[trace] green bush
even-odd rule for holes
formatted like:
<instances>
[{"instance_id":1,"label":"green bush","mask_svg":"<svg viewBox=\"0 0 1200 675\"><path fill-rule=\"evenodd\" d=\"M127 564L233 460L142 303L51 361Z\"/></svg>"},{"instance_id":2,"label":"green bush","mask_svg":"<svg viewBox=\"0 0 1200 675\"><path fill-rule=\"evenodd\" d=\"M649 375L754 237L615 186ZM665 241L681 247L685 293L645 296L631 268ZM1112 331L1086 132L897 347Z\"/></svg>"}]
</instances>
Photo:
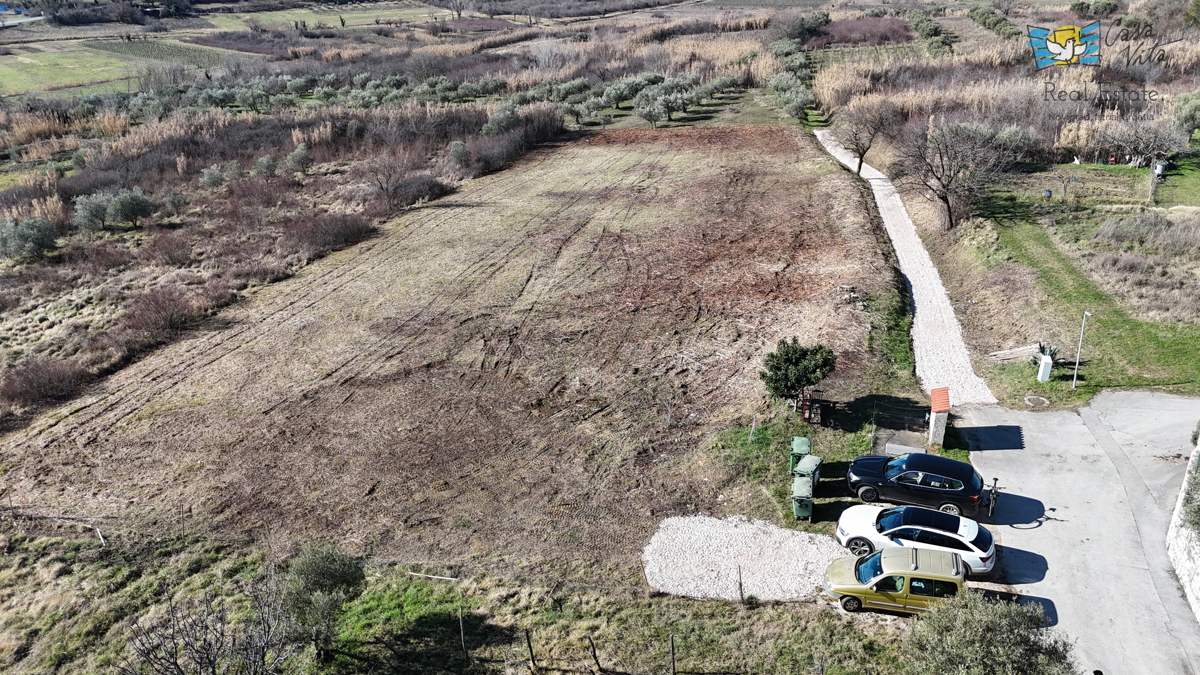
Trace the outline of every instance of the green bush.
<instances>
[{"instance_id":1,"label":"green bush","mask_svg":"<svg viewBox=\"0 0 1200 675\"><path fill-rule=\"evenodd\" d=\"M956 597L938 602L916 623L906 637L903 648L913 675L1076 675L1071 640L1049 629L1041 606L1036 604L1022 605L985 599L980 592L968 591Z\"/></svg>"},{"instance_id":2,"label":"green bush","mask_svg":"<svg viewBox=\"0 0 1200 675\"><path fill-rule=\"evenodd\" d=\"M1119 10L1119 5L1112 0L1096 0L1091 5L1091 13L1096 16L1101 17L1106 17L1110 16Z\"/></svg>"},{"instance_id":3,"label":"green bush","mask_svg":"<svg viewBox=\"0 0 1200 675\"><path fill-rule=\"evenodd\" d=\"M310 168L313 163L306 144L301 143L290 153L285 157L284 165L289 171L304 173Z\"/></svg>"},{"instance_id":4,"label":"green bush","mask_svg":"<svg viewBox=\"0 0 1200 675\"><path fill-rule=\"evenodd\" d=\"M200 180L200 186L207 188L217 188L224 184L225 180L223 174L219 165L214 165L202 170Z\"/></svg>"},{"instance_id":5,"label":"green bush","mask_svg":"<svg viewBox=\"0 0 1200 675\"><path fill-rule=\"evenodd\" d=\"M1179 96L1176 102L1176 119L1183 128L1190 135L1194 134L1197 129L1200 129L1200 88L1189 93Z\"/></svg>"},{"instance_id":6,"label":"green bush","mask_svg":"<svg viewBox=\"0 0 1200 675\"><path fill-rule=\"evenodd\" d=\"M952 41L946 36L942 35L930 39L925 42L925 46L928 54L933 57L939 57L948 55L953 53Z\"/></svg>"},{"instance_id":7,"label":"green bush","mask_svg":"<svg viewBox=\"0 0 1200 675\"><path fill-rule=\"evenodd\" d=\"M470 152L463 141L456 140L451 142L449 148L449 156L451 160L456 166L465 167L470 164L471 158Z\"/></svg>"},{"instance_id":8,"label":"green bush","mask_svg":"<svg viewBox=\"0 0 1200 675\"><path fill-rule=\"evenodd\" d=\"M1070 4L1069 11L1079 16L1084 17L1089 16L1091 12L1091 4L1085 0L1076 0Z\"/></svg>"},{"instance_id":9,"label":"green bush","mask_svg":"<svg viewBox=\"0 0 1200 675\"><path fill-rule=\"evenodd\" d=\"M53 225L47 220L42 218L27 218L18 221L10 217L5 217L0 222L0 256L10 258L36 258L41 256L44 251L55 247L56 235Z\"/></svg>"},{"instance_id":10,"label":"green bush","mask_svg":"<svg viewBox=\"0 0 1200 675\"><path fill-rule=\"evenodd\" d=\"M227 182L234 182L240 180L244 177L244 171L239 162L235 160L228 161L222 169L222 175Z\"/></svg>"},{"instance_id":11,"label":"green bush","mask_svg":"<svg viewBox=\"0 0 1200 675\"><path fill-rule=\"evenodd\" d=\"M1024 33L1002 16L989 7L977 6L969 11L968 15L973 21L1007 39L1020 39Z\"/></svg>"},{"instance_id":12,"label":"green bush","mask_svg":"<svg viewBox=\"0 0 1200 675\"><path fill-rule=\"evenodd\" d=\"M154 204L138 187L133 190L124 190L115 195L109 203L106 214L107 222L111 224L120 223L129 223L136 226L139 218L151 216L154 211Z\"/></svg>"},{"instance_id":13,"label":"green bush","mask_svg":"<svg viewBox=\"0 0 1200 675\"><path fill-rule=\"evenodd\" d=\"M777 399L796 400L804 390L815 385L833 371L836 365L836 355L829 347L818 344L810 346L801 345L796 337L789 340L782 340L778 343L776 351L769 353L764 360L764 370L759 372L759 376L764 382L769 393Z\"/></svg>"},{"instance_id":14,"label":"green bush","mask_svg":"<svg viewBox=\"0 0 1200 675\"><path fill-rule=\"evenodd\" d=\"M265 155L257 159L252 171L255 175L266 178L273 177L277 174L277 166L274 158L270 155Z\"/></svg>"},{"instance_id":15,"label":"green bush","mask_svg":"<svg viewBox=\"0 0 1200 675\"><path fill-rule=\"evenodd\" d=\"M361 564L356 560L340 552L331 545L304 546L290 565L283 597L283 605L294 621L296 637L312 644L321 660L337 634L337 621L343 605L360 594L365 578Z\"/></svg>"},{"instance_id":16,"label":"green bush","mask_svg":"<svg viewBox=\"0 0 1200 675\"><path fill-rule=\"evenodd\" d=\"M74 199L75 211L72 222L80 231L91 232L99 231L105 229L108 209L113 198L112 194L104 193L97 193L90 195L80 195Z\"/></svg>"},{"instance_id":17,"label":"green bush","mask_svg":"<svg viewBox=\"0 0 1200 675\"><path fill-rule=\"evenodd\" d=\"M480 133L485 136L492 136L501 134L517 127L521 121L518 113L516 104L508 101L506 101L496 112L491 115L486 123L482 128Z\"/></svg>"}]
</instances>

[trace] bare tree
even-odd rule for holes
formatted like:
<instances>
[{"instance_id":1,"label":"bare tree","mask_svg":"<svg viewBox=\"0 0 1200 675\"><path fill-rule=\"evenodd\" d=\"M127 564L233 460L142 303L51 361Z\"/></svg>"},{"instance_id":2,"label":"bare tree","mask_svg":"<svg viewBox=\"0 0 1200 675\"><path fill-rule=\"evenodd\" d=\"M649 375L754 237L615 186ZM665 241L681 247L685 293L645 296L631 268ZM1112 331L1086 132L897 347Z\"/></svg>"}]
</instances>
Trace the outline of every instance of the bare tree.
<instances>
[{"instance_id":1,"label":"bare tree","mask_svg":"<svg viewBox=\"0 0 1200 675\"><path fill-rule=\"evenodd\" d=\"M155 622L141 621L133 627L134 634L129 643L129 657L116 668L121 675L275 675L282 672L283 663L294 651L287 639L290 620L282 605L283 591L273 568L264 580L243 590L250 600L251 616L245 623L232 623L225 601L207 590L199 599L181 602L170 599L166 616Z\"/></svg>"},{"instance_id":2,"label":"bare tree","mask_svg":"<svg viewBox=\"0 0 1200 675\"><path fill-rule=\"evenodd\" d=\"M1098 142L1123 154L1131 167L1140 167L1187 147L1188 136L1173 119L1162 117L1149 119L1145 116L1136 116L1123 119L1107 121L1100 131Z\"/></svg>"},{"instance_id":3,"label":"bare tree","mask_svg":"<svg viewBox=\"0 0 1200 675\"><path fill-rule=\"evenodd\" d=\"M1006 18L1008 18L1012 12L1016 10L1018 6L1018 0L992 0L990 6Z\"/></svg>"},{"instance_id":4,"label":"bare tree","mask_svg":"<svg viewBox=\"0 0 1200 675\"><path fill-rule=\"evenodd\" d=\"M988 125L969 123L931 124L926 132L910 134L899 146L897 159L892 166L892 176L899 186L917 191L942 205L946 229L952 229L970 208L987 190L1010 159L994 142L995 133Z\"/></svg>"},{"instance_id":5,"label":"bare tree","mask_svg":"<svg viewBox=\"0 0 1200 675\"><path fill-rule=\"evenodd\" d=\"M844 111L838 114L834 130L835 135L841 144L853 153L857 160L856 173L860 174L864 159L879 137L893 134L903 120L903 113L893 104L886 101L852 104L846 107Z\"/></svg>"},{"instance_id":6,"label":"bare tree","mask_svg":"<svg viewBox=\"0 0 1200 675\"><path fill-rule=\"evenodd\" d=\"M356 172L383 197L389 207L393 205L410 172L421 167L418 158L408 151L401 151L381 155L359 165Z\"/></svg>"},{"instance_id":7,"label":"bare tree","mask_svg":"<svg viewBox=\"0 0 1200 675\"><path fill-rule=\"evenodd\" d=\"M472 5L472 0L447 0L446 7L451 11L455 13L456 19L462 19L462 13L470 9Z\"/></svg>"}]
</instances>

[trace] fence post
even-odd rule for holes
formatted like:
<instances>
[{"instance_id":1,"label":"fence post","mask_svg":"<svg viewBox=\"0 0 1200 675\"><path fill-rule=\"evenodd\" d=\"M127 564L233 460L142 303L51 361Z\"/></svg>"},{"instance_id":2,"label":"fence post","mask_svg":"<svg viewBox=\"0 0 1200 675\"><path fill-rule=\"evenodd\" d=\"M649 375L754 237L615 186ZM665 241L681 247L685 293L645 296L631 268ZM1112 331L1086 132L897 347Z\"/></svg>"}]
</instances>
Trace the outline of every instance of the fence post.
<instances>
[{"instance_id":1,"label":"fence post","mask_svg":"<svg viewBox=\"0 0 1200 675\"><path fill-rule=\"evenodd\" d=\"M470 658L465 641L465 632L462 614L462 609L460 605L457 612L460 631L460 640L464 656L469 662Z\"/></svg>"},{"instance_id":2,"label":"fence post","mask_svg":"<svg viewBox=\"0 0 1200 675\"><path fill-rule=\"evenodd\" d=\"M676 668L675 645L675 641L673 632L670 636L670 646L671 668L671 675L676 675Z\"/></svg>"},{"instance_id":3,"label":"fence post","mask_svg":"<svg viewBox=\"0 0 1200 675\"><path fill-rule=\"evenodd\" d=\"M531 672L537 673L537 664L533 649L529 629L524 630L529 655Z\"/></svg>"},{"instance_id":4,"label":"fence post","mask_svg":"<svg viewBox=\"0 0 1200 675\"><path fill-rule=\"evenodd\" d=\"M742 571L740 564L738 567L738 588L740 600L743 605L745 604L745 599L743 590Z\"/></svg>"}]
</instances>

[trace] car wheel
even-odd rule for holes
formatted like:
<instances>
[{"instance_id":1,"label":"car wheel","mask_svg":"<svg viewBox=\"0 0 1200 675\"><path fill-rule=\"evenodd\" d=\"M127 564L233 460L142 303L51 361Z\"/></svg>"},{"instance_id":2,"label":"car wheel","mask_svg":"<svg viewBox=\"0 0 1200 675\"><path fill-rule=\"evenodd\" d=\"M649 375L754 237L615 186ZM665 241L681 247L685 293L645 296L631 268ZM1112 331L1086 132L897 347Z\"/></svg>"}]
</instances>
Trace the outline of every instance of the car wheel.
<instances>
[{"instance_id":1,"label":"car wheel","mask_svg":"<svg viewBox=\"0 0 1200 675\"><path fill-rule=\"evenodd\" d=\"M857 597L846 595L841 598L840 602L841 608L848 612L858 612L862 607L862 601Z\"/></svg>"},{"instance_id":2,"label":"car wheel","mask_svg":"<svg viewBox=\"0 0 1200 675\"><path fill-rule=\"evenodd\" d=\"M873 502L877 500L879 495L876 488L869 486L863 486L859 488L857 495L863 502Z\"/></svg>"},{"instance_id":3,"label":"car wheel","mask_svg":"<svg viewBox=\"0 0 1200 675\"><path fill-rule=\"evenodd\" d=\"M950 503L946 503L939 506L939 511L956 516L962 516L962 509L956 504Z\"/></svg>"},{"instance_id":4,"label":"car wheel","mask_svg":"<svg viewBox=\"0 0 1200 675\"><path fill-rule=\"evenodd\" d=\"M861 557L874 552L874 547L869 541L861 537L857 537L850 539L847 543L847 548L854 556Z\"/></svg>"}]
</instances>

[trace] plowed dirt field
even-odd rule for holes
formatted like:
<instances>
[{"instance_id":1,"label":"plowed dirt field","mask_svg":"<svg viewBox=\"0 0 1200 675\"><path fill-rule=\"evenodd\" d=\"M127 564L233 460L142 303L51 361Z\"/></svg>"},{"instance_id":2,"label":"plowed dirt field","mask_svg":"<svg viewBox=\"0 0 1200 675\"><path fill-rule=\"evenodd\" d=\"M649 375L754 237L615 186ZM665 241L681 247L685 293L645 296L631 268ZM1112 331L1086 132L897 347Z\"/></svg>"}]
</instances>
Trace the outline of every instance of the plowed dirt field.
<instances>
[{"instance_id":1,"label":"plowed dirt field","mask_svg":"<svg viewBox=\"0 0 1200 675\"><path fill-rule=\"evenodd\" d=\"M776 341L789 335L833 345L840 359L832 390L866 367L867 313L841 300L842 283L866 292L886 290L896 277L880 228L868 218L870 197L805 133L779 126L602 132L534 152L513 169L470 182L455 195L399 216L373 239L307 267L297 277L268 287L200 330L128 367L79 399L4 440L0 449L13 502L29 512L83 518L113 532L132 528L239 534L267 526L276 537L336 540L348 549L409 562L507 561L525 566L569 560L632 565L664 516L721 512L715 497L732 475L704 457L706 434L749 416L764 394L755 372Z\"/></svg>"}]
</instances>

